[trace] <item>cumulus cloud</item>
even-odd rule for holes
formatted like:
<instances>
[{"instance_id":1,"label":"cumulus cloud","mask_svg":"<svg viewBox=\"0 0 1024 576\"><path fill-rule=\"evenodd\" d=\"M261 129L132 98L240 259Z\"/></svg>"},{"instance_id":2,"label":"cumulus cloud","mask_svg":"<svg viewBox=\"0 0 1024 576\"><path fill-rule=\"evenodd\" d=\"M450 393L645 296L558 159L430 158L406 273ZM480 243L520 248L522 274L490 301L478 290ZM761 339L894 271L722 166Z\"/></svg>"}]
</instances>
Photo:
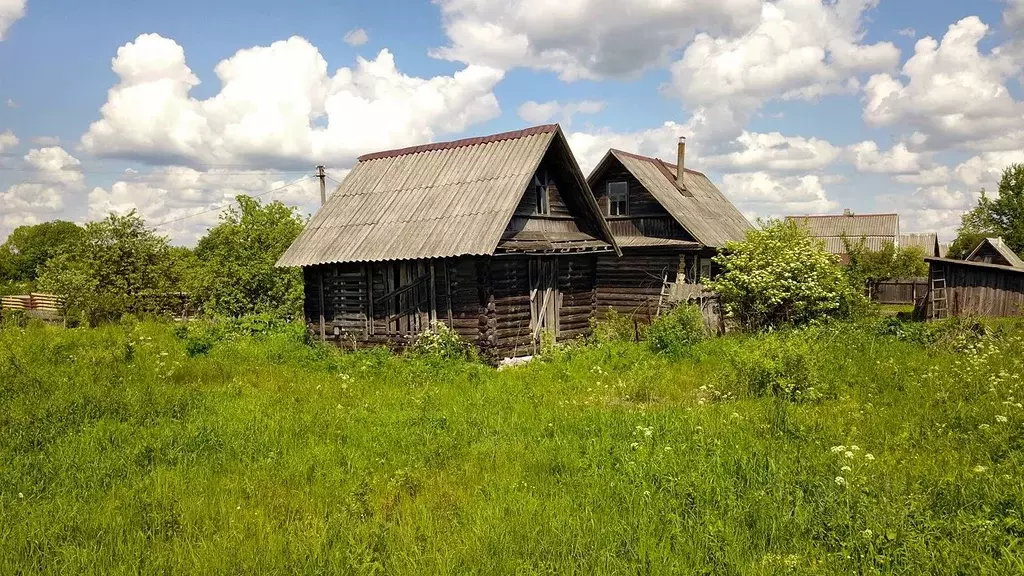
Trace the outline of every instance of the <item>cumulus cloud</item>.
<instances>
[{"instance_id":1,"label":"cumulus cloud","mask_svg":"<svg viewBox=\"0 0 1024 576\"><path fill-rule=\"evenodd\" d=\"M369 39L367 32L362 28L357 28L346 33L343 39L346 43L352 46L361 46L367 43Z\"/></svg>"},{"instance_id":2,"label":"cumulus cloud","mask_svg":"<svg viewBox=\"0 0 1024 576\"><path fill-rule=\"evenodd\" d=\"M727 174L722 178L722 192L742 210L759 215L777 217L792 214L808 214L828 212L838 207L838 203L828 199L822 177L814 175L779 177L766 172L755 172L751 173Z\"/></svg>"},{"instance_id":3,"label":"cumulus cloud","mask_svg":"<svg viewBox=\"0 0 1024 576\"><path fill-rule=\"evenodd\" d=\"M313 178L289 185L297 178L274 171L256 170L239 172L220 169L201 171L186 167L175 166L155 168L145 173L127 172L110 186L93 188L88 195L88 218L99 219L110 213L124 214L134 209L151 225L159 227L160 232L169 235L176 244L192 244L211 227L217 224L220 212L229 206L239 194L260 195L260 200L266 202L278 200L290 205L299 206L304 213L312 213L319 204L319 185Z\"/></svg>"},{"instance_id":4,"label":"cumulus cloud","mask_svg":"<svg viewBox=\"0 0 1024 576\"><path fill-rule=\"evenodd\" d=\"M1001 178L1003 170L1012 163L1024 163L1024 150L1015 150L1013 151L1006 151L988 152L971 158L961 163L956 167L955 172L958 179L965 184L973 188L984 187L992 193L996 191L998 183Z\"/></svg>"},{"instance_id":5,"label":"cumulus cloud","mask_svg":"<svg viewBox=\"0 0 1024 576\"><path fill-rule=\"evenodd\" d=\"M425 142L440 134L456 132L501 114L493 88L503 77L502 70L470 65L451 76L420 78L399 73L390 51L383 50L372 60L358 58L355 68L342 68L329 76L327 64L315 46L299 36L265 46L241 50L214 68L222 86L218 94L200 101L189 94L200 81L187 64L183 48L172 40L147 33L120 48L112 63L120 82L110 89L100 117L81 138L82 149L97 156L131 159L154 164L180 164L198 166L292 167L319 162L345 166L361 153Z\"/></svg>"},{"instance_id":6,"label":"cumulus cloud","mask_svg":"<svg viewBox=\"0 0 1024 576\"><path fill-rule=\"evenodd\" d=\"M85 180L80 170L80 161L58 146L30 150L22 159L31 175L29 180L12 185L0 193L0 237L5 236L17 226L36 223L58 217L67 217L64 213L67 199L84 191Z\"/></svg>"},{"instance_id":7,"label":"cumulus cloud","mask_svg":"<svg viewBox=\"0 0 1024 576\"><path fill-rule=\"evenodd\" d=\"M1019 148L1024 142L1024 126L1019 122L1024 113L1024 104L1015 100L1006 85L1007 79L1021 71L999 48L983 54L978 46L988 33L988 27L977 17L971 16L951 25L940 42L928 36L916 42L914 55L904 64L900 76L880 74L871 77L864 89L864 120L872 127L900 125L913 127L915 133L909 140L916 148L934 150L952 147L980 150Z\"/></svg>"},{"instance_id":8,"label":"cumulus cloud","mask_svg":"<svg viewBox=\"0 0 1024 576\"><path fill-rule=\"evenodd\" d=\"M725 100L754 108L768 98L813 99L825 94L854 90L859 87L856 75L897 68L900 52L891 42L863 45L861 23L865 12L877 4L877 0L838 0L831 2L816 0L780 0L762 3L759 23L743 35L718 37L705 33L698 34L681 59L671 66L672 80L670 90L689 104L708 105Z\"/></svg>"},{"instance_id":9,"label":"cumulus cloud","mask_svg":"<svg viewBox=\"0 0 1024 576\"><path fill-rule=\"evenodd\" d=\"M743 132L733 145L735 151L705 158L704 164L709 167L733 170L804 171L820 169L830 164L840 156L840 149L823 139L786 136L778 132L766 133Z\"/></svg>"},{"instance_id":10,"label":"cumulus cloud","mask_svg":"<svg viewBox=\"0 0 1024 576\"><path fill-rule=\"evenodd\" d=\"M11 26L25 15L26 9L26 0L0 0L0 42L4 39L6 33Z\"/></svg>"},{"instance_id":11,"label":"cumulus cloud","mask_svg":"<svg viewBox=\"0 0 1024 576\"><path fill-rule=\"evenodd\" d=\"M921 155L910 151L905 143L900 142L887 151L882 151L875 141L864 141L850 147L856 169L863 172L894 174L909 174L921 171Z\"/></svg>"},{"instance_id":12,"label":"cumulus cloud","mask_svg":"<svg viewBox=\"0 0 1024 576\"><path fill-rule=\"evenodd\" d=\"M902 230L934 231L943 239L953 239L961 221L961 215L975 205L979 196L976 192L969 192L944 185L919 187L914 193L880 198L880 204L886 209L900 212Z\"/></svg>"},{"instance_id":13,"label":"cumulus cloud","mask_svg":"<svg viewBox=\"0 0 1024 576\"><path fill-rule=\"evenodd\" d=\"M0 134L0 155L4 154L19 144L19 140L13 131L8 129Z\"/></svg>"},{"instance_id":14,"label":"cumulus cloud","mask_svg":"<svg viewBox=\"0 0 1024 576\"><path fill-rule=\"evenodd\" d=\"M542 103L530 100L520 105L517 112L520 118L531 124L539 124L548 122L554 119L568 126L572 121L574 116L578 114L595 114L604 109L606 103L599 101L591 101L587 100L574 102L547 101Z\"/></svg>"},{"instance_id":15,"label":"cumulus cloud","mask_svg":"<svg viewBox=\"0 0 1024 576\"><path fill-rule=\"evenodd\" d=\"M435 0L441 7L444 28L449 40L448 45L430 52L434 57L504 69L521 66L553 71L563 80L591 79L629 76L666 63L671 53L685 46L698 31L737 35L757 24L762 0L692 0L676 2L661 0L632 0L627 7L614 0L525 0L518 2L499 0Z\"/></svg>"},{"instance_id":16,"label":"cumulus cloud","mask_svg":"<svg viewBox=\"0 0 1024 576\"><path fill-rule=\"evenodd\" d=\"M677 152L678 136L692 136L693 130L690 126L670 121L658 127L634 132L617 132L606 129L591 131L567 131L567 138L571 148L585 175L593 169L610 148L614 148L638 154L666 159L674 159ZM689 157L697 156L696 152L691 155L691 145L687 153Z\"/></svg>"},{"instance_id":17,"label":"cumulus cloud","mask_svg":"<svg viewBox=\"0 0 1024 576\"><path fill-rule=\"evenodd\" d=\"M899 174L894 177L897 182L922 186L935 186L947 183L952 179L952 172L948 166L942 165L935 165L937 166L921 170L915 173L905 174Z\"/></svg>"},{"instance_id":18,"label":"cumulus cloud","mask_svg":"<svg viewBox=\"0 0 1024 576\"><path fill-rule=\"evenodd\" d=\"M914 28L907 27L909 28L904 28L897 31L898 35L906 37L914 37L918 34Z\"/></svg>"}]
</instances>

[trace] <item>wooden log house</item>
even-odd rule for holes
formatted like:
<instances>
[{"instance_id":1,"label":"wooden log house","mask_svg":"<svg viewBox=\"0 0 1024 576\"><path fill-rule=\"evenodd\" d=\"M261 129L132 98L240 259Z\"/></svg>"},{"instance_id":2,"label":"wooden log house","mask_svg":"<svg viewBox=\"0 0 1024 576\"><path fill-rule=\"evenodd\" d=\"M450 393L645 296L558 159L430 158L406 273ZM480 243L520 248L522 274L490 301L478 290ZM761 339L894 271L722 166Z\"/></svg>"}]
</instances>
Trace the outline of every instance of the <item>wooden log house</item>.
<instances>
[{"instance_id":1,"label":"wooden log house","mask_svg":"<svg viewBox=\"0 0 1024 576\"><path fill-rule=\"evenodd\" d=\"M435 322L446 324L492 359L534 354L544 330L561 340L585 334L597 309L596 279L598 255L616 256L620 252L559 125L543 125L519 131L364 155L279 261L278 266L302 266L305 280L305 317L310 330L324 340L359 346L381 344L402 346Z\"/></svg>"},{"instance_id":2,"label":"wooden log house","mask_svg":"<svg viewBox=\"0 0 1024 576\"><path fill-rule=\"evenodd\" d=\"M597 305L602 312L612 309L649 320L670 302L700 298L706 295L701 283L717 274L717 267L710 259L730 241L742 241L751 224L704 174L685 167L685 139L679 139L676 163L613 149L608 152L588 177L588 182L623 254L621 259L609 254L599 256L597 266Z\"/></svg>"}]
</instances>

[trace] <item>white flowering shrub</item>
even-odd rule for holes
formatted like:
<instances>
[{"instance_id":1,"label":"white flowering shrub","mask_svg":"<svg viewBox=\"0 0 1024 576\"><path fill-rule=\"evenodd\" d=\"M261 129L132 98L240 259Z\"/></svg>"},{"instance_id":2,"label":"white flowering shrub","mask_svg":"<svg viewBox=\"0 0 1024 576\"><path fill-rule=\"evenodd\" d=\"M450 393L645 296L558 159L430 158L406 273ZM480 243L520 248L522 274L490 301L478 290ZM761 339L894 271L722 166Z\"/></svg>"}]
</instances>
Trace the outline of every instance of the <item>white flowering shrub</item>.
<instances>
[{"instance_id":1,"label":"white flowering shrub","mask_svg":"<svg viewBox=\"0 0 1024 576\"><path fill-rule=\"evenodd\" d=\"M418 336L410 348L411 353L443 359L470 359L472 355L472 349L466 342L461 339L457 332L441 322L436 322L432 328L425 331Z\"/></svg>"},{"instance_id":2,"label":"white flowering shrub","mask_svg":"<svg viewBox=\"0 0 1024 576\"><path fill-rule=\"evenodd\" d=\"M818 319L848 316L865 299L852 288L834 255L827 253L819 240L810 237L804 228L793 222L770 220L749 231L744 241L728 243L725 251L714 258L723 271L719 277L709 283L708 287L719 294L724 312L745 328L753 330L769 329L788 324L802 325Z\"/></svg>"}]
</instances>

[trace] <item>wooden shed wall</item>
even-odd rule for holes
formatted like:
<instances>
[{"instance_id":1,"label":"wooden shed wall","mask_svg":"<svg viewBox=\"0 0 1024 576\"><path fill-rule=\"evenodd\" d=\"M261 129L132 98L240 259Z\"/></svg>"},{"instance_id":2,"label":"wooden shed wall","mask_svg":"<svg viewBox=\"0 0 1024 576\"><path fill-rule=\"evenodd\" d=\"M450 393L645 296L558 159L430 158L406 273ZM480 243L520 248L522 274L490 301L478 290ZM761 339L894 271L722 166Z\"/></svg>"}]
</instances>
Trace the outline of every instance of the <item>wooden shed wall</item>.
<instances>
[{"instance_id":1,"label":"wooden shed wall","mask_svg":"<svg viewBox=\"0 0 1024 576\"><path fill-rule=\"evenodd\" d=\"M943 270L945 276L947 304L951 315L973 315L999 317L1024 315L1024 273L1015 272L978 266L962 265L944 262L930 262L932 278L938 268Z\"/></svg>"},{"instance_id":2,"label":"wooden shed wall","mask_svg":"<svg viewBox=\"0 0 1024 576\"><path fill-rule=\"evenodd\" d=\"M622 313L648 318L654 318L661 293L664 277L667 272L670 276L670 281L675 281L679 274L681 261L681 252L669 250L636 249L624 252L624 256L620 258L602 255L598 257L596 271L596 303L599 314L603 314L610 308Z\"/></svg>"}]
</instances>

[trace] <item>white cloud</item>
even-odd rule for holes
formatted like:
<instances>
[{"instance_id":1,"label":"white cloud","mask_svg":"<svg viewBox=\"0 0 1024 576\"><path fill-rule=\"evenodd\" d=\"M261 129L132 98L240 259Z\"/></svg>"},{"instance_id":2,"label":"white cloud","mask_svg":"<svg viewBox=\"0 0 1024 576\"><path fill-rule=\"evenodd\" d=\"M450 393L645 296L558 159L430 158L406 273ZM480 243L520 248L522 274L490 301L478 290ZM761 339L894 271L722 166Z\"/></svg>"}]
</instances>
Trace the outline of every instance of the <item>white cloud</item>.
<instances>
[{"instance_id":1,"label":"white cloud","mask_svg":"<svg viewBox=\"0 0 1024 576\"><path fill-rule=\"evenodd\" d=\"M895 176L895 180L902 183L913 184L920 186L935 186L947 183L952 179L952 172L948 166L942 165L937 165L930 168L921 170L916 173L902 174Z\"/></svg>"},{"instance_id":2,"label":"white cloud","mask_svg":"<svg viewBox=\"0 0 1024 576\"><path fill-rule=\"evenodd\" d=\"M978 194L952 189L945 185L921 187L911 194L888 196L881 199L883 207L900 213L901 221L900 225L902 230L934 231L943 239L948 240L954 238L963 213L976 205Z\"/></svg>"},{"instance_id":3,"label":"white cloud","mask_svg":"<svg viewBox=\"0 0 1024 576\"><path fill-rule=\"evenodd\" d=\"M367 43L369 39L367 32L362 28L357 28L346 33L343 39L346 43L352 46L361 46Z\"/></svg>"},{"instance_id":4,"label":"white cloud","mask_svg":"<svg viewBox=\"0 0 1024 576\"><path fill-rule=\"evenodd\" d=\"M910 151L905 143L900 142L887 151L881 151L877 143L873 141L865 141L851 146L850 151L853 156L854 164L857 170L862 172L896 174L909 174L921 171L921 155Z\"/></svg>"},{"instance_id":5,"label":"white cloud","mask_svg":"<svg viewBox=\"0 0 1024 576\"><path fill-rule=\"evenodd\" d=\"M1019 32L1024 25L1024 0L1002 0L1007 5L1003 13L1003 20L1009 30Z\"/></svg>"},{"instance_id":6,"label":"white cloud","mask_svg":"<svg viewBox=\"0 0 1024 576\"><path fill-rule=\"evenodd\" d=\"M556 119L567 126L571 124L573 117L578 114L595 114L604 109L606 103L599 101L591 101L587 100L575 102L566 102L550 101L542 103L530 100L521 104L517 111L520 118L531 124L540 124Z\"/></svg>"},{"instance_id":7,"label":"white cloud","mask_svg":"<svg viewBox=\"0 0 1024 576\"><path fill-rule=\"evenodd\" d=\"M998 183L1001 178L1004 169L1013 163L1024 163L1024 149L1023 150L1009 151L990 152L975 156L963 162L956 167L955 172L960 181L973 188L984 187L991 193L995 193Z\"/></svg>"},{"instance_id":8,"label":"white cloud","mask_svg":"<svg viewBox=\"0 0 1024 576\"><path fill-rule=\"evenodd\" d=\"M319 205L319 184L311 178L268 194L266 192L283 187L296 179L296 175L287 175L273 171L242 171L217 170L201 171L185 167L161 167L145 173L128 172L108 187L94 187L88 195L88 218L99 219L110 213L124 214L134 209L152 226L159 225L160 232L169 235L176 244L192 244L210 228L218 223L219 213L233 202L237 194L260 195L260 200L266 202L277 200L300 207L304 213L311 213Z\"/></svg>"},{"instance_id":9,"label":"white cloud","mask_svg":"<svg viewBox=\"0 0 1024 576\"><path fill-rule=\"evenodd\" d=\"M0 134L0 155L4 154L19 144L19 140L12 130L6 130Z\"/></svg>"},{"instance_id":10,"label":"white cloud","mask_svg":"<svg viewBox=\"0 0 1024 576\"><path fill-rule=\"evenodd\" d=\"M84 177L79 169L80 161L58 146L31 150L22 158L32 173L27 181L17 183L0 193L0 237L4 236L16 227L25 224L31 224L58 217L66 217L65 211L67 199L84 191Z\"/></svg>"},{"instance_id":11,"label":"white cloud","mask_svg":"<svg viewBox=\"0 0 1024 576\"><path fill-rule=\"evenodd\" d=\"M1006 86L1007 79L1021 70L998 48L985 55L978 50L978 43L988 34L988 27L974 15L951 25L940 42L928 36L916 42L914 55L904 64L900 78L885 73L872 76L865 87L863 118L871 126L908 125L917 131L908 141L918 148L932 150L954 148L982 150L1020 148L1024 141L1024 128L1019 120L1024 114L1024 105L1015 100Z\"/></svg>"},{"instance_id":12,"label":"white cloud","mask_svg":"<svg viewBox=\"0 0 1024 576\"><path fill-rule=\"evenodd\" d=\"M793 214L823 213L838 208L838 203L828 199L822 177L815 175L807 175L799 177L778 177L766 172L727 174L722 179L722 192L742 210L759 215L776 217Z\"/></svg>"},{"instance_id":13,"label":"white cloud","mask_svg":"<svg viewBox=\"0 0 1024 576\"><path fill-rule=\"evenodd\" d=\"M19 106L17 102L10 98L8 98L5 103L5 105L9 108L15 109Z\"/></svg>"},{"instance_id":14,"label":"white cloud","mask_svg":"<svg viewBox=\"0 0 1024 576\"><path fill-rule=\"evenodd\" d=\"M915 29L908 27L909 28L904 28L897 31L898 35L906 37L916 37L917 33Z\"/></svg>"},{"instance_id":15,"label":"white cloud","mask_svg":"<svg viewBox=\"0 0 1024 576\"><path fill-rule=\"evenodd\" d=\"M683 48L701 29L717 33L741 33L757 23L761 8L761 0L631 0L627 6L614 0L525 0L518 2L499 0L434 0L441 8L444 28L449 40L448 46L432 51L435 57L505 69L521 66L553 71L563 80L591 79L629 76L666 63L672 51Z\"/></svg>"},{"instance_id":16,"label":"white cloud","mask_svg":"<svg viewBox=\"0 0 1024 576\"><path fill-rule=\"evenodd\" d=\"M840 156L840 149L822 139L785 136L778 132L766 133L756 133L744 131L733 145L737 150L729 153L707 157L704 161L706 166L731 170L807 171L822 168L830 164Z\"/></svg>"},{"instance_id":17,"label":"white cloud","mask_svg":"<svg viewBox=\"0 0 1024 576\"><path fill-rule=\"evenodd\" d=\"M0 41L3 40L7 31L14 23L25 15L26 4L26 0L0 0Z\"/></svg>"},{"instance_id":18,"label":"white cloud","mask_svg":"<svg viewBox=\"0 0 1024 576\"><path fill-rule=\"evenodd\" d=\"M61 142L59 137L53 136L39 136L31 139L31 142L39 146L59 146Z\"/></svg>"},{"instance_id":19,"label":"white cloud","mask_svg":"<svg viewBox=\"0 0 1024 576\"><path fill-rule=\"evenodd\" d=\"M675 159L678 137L692 135L692 127L669 121L659 127L635 132L622 133L604 129L592 132L567 132L567 138L571 148L584 173L588 174L597 164L610 148L614 148L638 154L666 159ZM697 154L690 154L694 147L688 145L687 154L691 158Z\"/></svg>"},{"instance_id":20,"label":"white cloud","mask_svg":"<svg viewBox=\"0 0 1024 576\"><path fill-rule=\"evenodd\" d=\"M425 79L400 74L389 51L383 49L374 60L357 59L356 68L341 68L332 76L327 73L327 64L315 46L299 37L242 50L215 67L222 89L212 98L197 101L189 93L200 81L187 65L183 48L174 41L149 33L120 48L112 66L121 81L110 90L99 119L81 139L82 149L101 157L119 157L157 164L225 165L262 167L301 166L314 163L349 164L361 153L425 142L440 134L457 132L501 114L493 89L503 75L503 71L472 65L452 75Z\"/></svg>"},{"instance_id":21,"label":"white cloud","mask_svg":"<svg viewBox=\"0 0 1024 576\"><path fill-rule=\"evenodd\" d=\"M877 4L877 0L838 0L831 2L816 0L780 0L762 4L760 22L751 31L738 36L715 37L709 34L699 34L685 52L682 58L671 67L672 81L670 90L691 105L708 105L725 100L753 109L769 98L812 99L828 93L854 90L859 87L858 74L894 69L898 65L899 51L893 44L886 42L870 45L861 44L861 23L865 12Z\"/></svg>"}]
</instances>

